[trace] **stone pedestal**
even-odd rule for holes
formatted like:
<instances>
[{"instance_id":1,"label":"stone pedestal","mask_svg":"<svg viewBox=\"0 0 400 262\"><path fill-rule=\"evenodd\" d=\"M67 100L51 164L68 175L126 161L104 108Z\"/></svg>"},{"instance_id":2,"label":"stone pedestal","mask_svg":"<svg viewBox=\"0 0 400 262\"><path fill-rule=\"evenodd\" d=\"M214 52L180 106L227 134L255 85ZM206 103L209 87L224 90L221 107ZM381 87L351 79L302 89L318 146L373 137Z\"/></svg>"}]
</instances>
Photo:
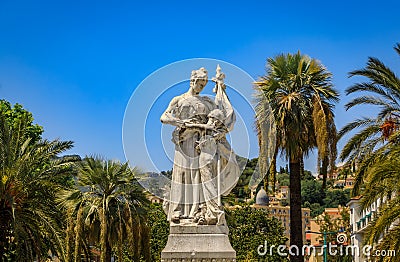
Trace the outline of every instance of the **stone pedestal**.
<instances>
[{"instance_id":1,"label":"stone pedestal","mask_svg":"<svg viewBox=\"0 0 400 262\"><path fill-rule=\"evenodd\" d=\"M236 262L236 253L229 242L227 226L186 224L182 223L181 224L171 225L170 228L170 233L167 244L161 254L161 261L164 262Z\"/></svg>"}]
</instances>

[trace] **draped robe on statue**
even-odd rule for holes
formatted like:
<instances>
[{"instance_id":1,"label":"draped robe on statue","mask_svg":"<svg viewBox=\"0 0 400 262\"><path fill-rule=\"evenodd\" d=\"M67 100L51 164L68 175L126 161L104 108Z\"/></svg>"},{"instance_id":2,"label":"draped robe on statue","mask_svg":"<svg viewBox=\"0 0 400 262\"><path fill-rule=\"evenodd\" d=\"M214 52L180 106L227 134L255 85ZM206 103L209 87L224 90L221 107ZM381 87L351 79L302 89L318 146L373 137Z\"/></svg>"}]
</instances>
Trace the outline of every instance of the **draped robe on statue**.
<instances>
[{"instance_id":1,"label":"draped robe on statue","mask_svg":"<svg viewBox=\"0 0 400 262\"><path fill-rule=\"evenodd\" d=\"M169 201L166 201L165 210L170 221L174 218L190 218L203 217L207 224L225 224L223 212L218 204L220 195L227 195L236 184L240 174L240 170L236 161L236 157L226 138L226 133L232 130L235 120L235 115L229 100L226 95L224 88L218 88L215 101L205 96L196 95L185 97L179 100L172 112L175 118L194 124L206 125L213 122L212 128L193 127L187 126L178 127L174 130L172 140L175 145L174 161Z\"/></svg>"}]
</instances>

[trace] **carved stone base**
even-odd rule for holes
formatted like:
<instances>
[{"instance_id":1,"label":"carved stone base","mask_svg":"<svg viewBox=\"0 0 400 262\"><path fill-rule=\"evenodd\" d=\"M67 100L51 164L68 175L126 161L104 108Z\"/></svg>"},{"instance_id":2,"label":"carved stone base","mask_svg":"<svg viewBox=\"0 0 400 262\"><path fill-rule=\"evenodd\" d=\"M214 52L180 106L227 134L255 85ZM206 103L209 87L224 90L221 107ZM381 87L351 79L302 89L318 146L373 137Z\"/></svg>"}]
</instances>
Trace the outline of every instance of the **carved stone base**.
<instances>
[{"instance_id":1,"label":"carved stone base","mask_svg":"<svg viewBox=\"0 0 400 262\"><path fill-rule=\"evenodd\" d=\"M171 225L167 244L161 254L161 261L164 262L236 262L236 253L229 242L228 233L228 229L226 226L208 225Z\"/></svg>"}]
</instances>

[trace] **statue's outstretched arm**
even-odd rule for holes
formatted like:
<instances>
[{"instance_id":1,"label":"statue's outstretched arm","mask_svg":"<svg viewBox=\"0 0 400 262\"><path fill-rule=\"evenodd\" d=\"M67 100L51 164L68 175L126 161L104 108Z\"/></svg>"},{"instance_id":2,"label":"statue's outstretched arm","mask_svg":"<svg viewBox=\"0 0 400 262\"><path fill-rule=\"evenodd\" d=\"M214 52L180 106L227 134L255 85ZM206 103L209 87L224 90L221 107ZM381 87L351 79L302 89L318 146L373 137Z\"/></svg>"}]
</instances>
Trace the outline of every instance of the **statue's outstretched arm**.
<instances>
[{"instance_id":1,"label":"statue's outstretched arm","mask_svg":"<svg viewBox=\"0 0 400 262\"><path fill-rule=\"evenodd\" d=\"M172 99L168 107L165 111L161 116L160 121L164 124L168 124L176 126L180 126L184 124L184 121L180 120L180 119L175 117L174 114L177 107L177 105L179 101L179 97L176 97Z\"/></svg>"},{"instance_id":2,"label":"statue's outstretched arm","mask_svg":"<svg viewBox=\"0 0 400 262\"><path fill-rule=\"evenodd\" d=\"M209 120L206 124L194 123L189 123L191 122L185 123L186 128L187 127L193 127L197 128L208 129L210 130L215 129L215 126L211 120Z\"/></svg>"}]
</instances>

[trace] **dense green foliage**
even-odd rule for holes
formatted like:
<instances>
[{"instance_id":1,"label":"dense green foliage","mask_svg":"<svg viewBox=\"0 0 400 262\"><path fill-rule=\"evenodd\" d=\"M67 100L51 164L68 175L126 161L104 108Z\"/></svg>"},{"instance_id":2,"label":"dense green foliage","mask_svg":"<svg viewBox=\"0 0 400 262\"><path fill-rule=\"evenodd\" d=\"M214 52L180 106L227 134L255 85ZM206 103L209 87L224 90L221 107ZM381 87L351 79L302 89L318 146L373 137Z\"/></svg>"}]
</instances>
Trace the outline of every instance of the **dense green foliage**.
<instances>
[{"instance_id":1,"label":"dense green foliage","mask_svg":"<svg viewBox=\"0 0 400 262\"><path fill-rule=\"evenodd\" d=\"M331 208L341 206L346 206L346 205L350 199L350 189L337 189L329 188L325 191L322 190L322 181L314 179L305 179L307 180L302 180L301 184L302 206L307 207L311 209L311 216L314 217L322 213L325 208Z\"/></svg>"},{"instance_id":2,"label":"dense green foliage","mask_svg":"<svg viewBox=\"0 0 400 262\"><path fill-rule=\"evenodd\" d=\"M49 251L61 258L65 255L62 234L64 214L56 202L56 193L60 186L56 181L60 180L71 171L71 158L58 158L59 154L72 147L72 142L39 140L41 132L41 127L32 124L32 116L18 105L10 111L9 105L2 100L0 110L0 259L4 261L31 261L42 258L47 257Z\"/></svg>"},{"instance_id":3,"label":"dense green foliage","mask_svg":"<svg viewBox=\"0 0 400 262\"><path fill-rule=\"evenodd\" d=\"M32 143L39 141L43 132L43 127L37 124L33 124L33 118L32 113L26 110L18 103L13 106L12 107L11 103L5 100L0 100L0 109L4 115L4 119L9 127L15 130L19 128L18 126L24 123L23 133L22 134L24 139L30 138Z\"/></svg>"},{"instance_id":4,"label":"dense green foliage","mask_svg":"<svg viewBox=\"0 0 400 262\"><path fill-rule=\"evenodd\" d=\"M148 223L151 231L150 235L151 261L161 261L161 251L165 246L167 242L169 233L169 222L167 221L167 217L165 213L162 208L162 204L151 204L148 215Z\"/></svg>"},{"instance_id":5,"label":"dense green foliage","mask_svg":"<svg viewBox=\"0 0 400 262\"><path fill-rule=\"evenodd\" d=\"M249 183L251 178L253 174L256 169L258 158L254 158L250 160L247 161L247 159L241 158L242 159L238 159L238 161L243 161L243 163L239 163L239 165L243 165L244 162L246 162L245 168L239 178L238 182L236 186L231 192L230 197L229 195L228 199L238 200L235 202L242 202L246 199L250 199L250 193Z\"/></svg>"},{"instance_id":6,"label":"dense green foliage","mask_svg":"<svg viewBox=\"0 0 400 262\"><path fill-rule=\"evenodd\" d=\"M309 171L305 170L303 175L301 179L301 197L302 207L306 207L311 209L311 217L315 217L321 214L327 208L331 208L341 206L346 206L346 205L350 199L350 189L337 189L332 187L328 187L326 191L322 190L322 181L315 178ZM281 185L289 186L289 175L285 173L277 173L277 181ZM283 168L280 169L284 170Z\"/></svg>"},{"instance_id":7,"label":"dense green foliage","mask_svg":"<svg viewBox=\"0 0 400 262\"><path fill-rule=\"evenodd\" d=\"M284 245L287 240L283 233L283 227L281 222L275 218L268 217L268 212L263 209L256 209L246 206L245 207L239 208L233 210L227 211L227 220L230 232L229 235L230 241L237 254L237 260L240 261L288 261L286 257L282 257L277 254L275 249L272 256L269 255L269 250L265 256L259 256L257 251L259 246L264 245L267 240L268 246L275 245Z\"/></svg>"}]
</instances>

